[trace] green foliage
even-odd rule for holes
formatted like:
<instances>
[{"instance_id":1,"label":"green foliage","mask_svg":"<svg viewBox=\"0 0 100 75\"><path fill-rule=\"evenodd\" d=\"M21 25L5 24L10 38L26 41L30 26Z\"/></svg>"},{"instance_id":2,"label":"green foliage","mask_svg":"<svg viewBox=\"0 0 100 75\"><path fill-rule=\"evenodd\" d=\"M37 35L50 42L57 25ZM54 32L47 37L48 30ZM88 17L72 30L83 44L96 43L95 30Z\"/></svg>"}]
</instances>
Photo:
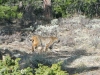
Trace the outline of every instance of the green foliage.
<instances>
[{"instance_id":1,"label":"green foliage","mask_svg":"<svg viewBox=\"0 0 100 75\"><path fill-rule=\"evenodd\" d=\"M60 12L60 14L61 12L63 17L75 14L75 13L82 14L87 15L85 16L91 17L100 16L99 12L100 14L100 8L98 3L100 3L100 1L98 0L52 0L52 8L54 13L56 14Z\"/></svg>"},{"instance_id":2,"label":"green foliage","mask_svg":"<svg viewBox=\"0 0 100 75\"><path fill-rule=\"evenodd\" d=\"M0 0L0 19L10 19L17 18L21 18L23 14L19 11L18 10L18 2L15 0ZM17 5L16 6L16 4L17 4Z\"/></svg>"},{"instance_id":3,"label":"green foliage","mask_svg":"<svg viewBox=\"0 0 100 75\"><path fill-rule=\"evenodd\" d=\"M51 0L52 4L52 10L54 14L58 14L58 16L60 12L62 15L62 17L64 17L72 15L76 13L85 15L89 17L91 17L100 16L100 9L99 5L100 1L98 0ZM0 0L0 19L6 19L4 18L9 19L18 18L22 18L23 14L22 12L18 11L18 8L20 1L22 1L23 4L22 5L23 8L27 8L29 6L34 9L33 11L35 15L41 14L41 16L44 15L40 13L43 12L43 2L41 0ZM22 9L25 10L27 9Z\"/></svg>"},{"instance_id":4,"label":"green foliage","mask_svg":"<svg viewBox=\"0 0 100 75\"><path fill-rule=\"evenodd\" d=\"M63 1L59 0L55 0L53 1L52 2L52 8L54 13L56 14L61 13L63 17L66 15L66 3ZM70 4L69 0L68 3Z\"/></svg>"},{"instance_id":5,"label":"green foliage","mask_svg":"<svg viewBox=\"0 0 100 75\"><path fill-rule=\"evenodd\" d=\"M11 59L11 57L10 56L6 56L3 60L0 60L0 75L70 75L66 72L61 70L61 66L62 62L59 62L55 64L54 65L53 63L51 67L45 66L42 64L38 64L38 67L40 68L35 69L35 74L33 74L32 69L33 68L28 67L20 70L19 67L20 69L19 60L20 62L20 58L14 59L16 60Z\"/></svg>"},{"instance_id":6,"label":"green foliage","mask_svg":"<svg viewBox=\"0 0 100 75\"><path fill-rule=\"evenodd\" d=\"M6 56L4 60L0 60L0 75L34 75L32 73L32 69L29 67L21 70L19 69L20 67L18 61L19 63L20 58L18 58L15 60L11 59L11 57L10 56Z\"/></svg>"},{"instance_id":7,"label":"green foliage","mask_svg":"<svg viewBox=\"0 0 100 75\"><path fill-rule=\"evenodd\" d=\"M18 6L13 6L11 7L7 5L8 6L4 6L0 5L0 17L1 19L6 18L6 19L13 18L21 18L22 17L22 13L18 12L20 13L17 12Z\"/></svg>"},{"instance_id":8,"label":"green foliage","mask_svg":"<svg viewBox=\"0 0 100 75\"><path fill-rule=\"evenodd\" d=\"M98 0L51 0L52 4L52 10L54 14L58 14L59 16L59 13L63 15L61 16L64 17L72 15L76 13L85 15L89 17L91 17L100 16L100 9L99 5L100 1ZM31 9L32 7L34 10L33 9L34 14L39 15L37 14L41 14L41 16L44 15L40 13L43 13L43 2L41 0L0 0L0 19L6 19L4 18L9 19L18 18L22 18L23 14L22 12L18 11L18 8L20 1L22 1L23 4L22 5L23 8L26 8L22 10L26 10L26 9L29 5Z\"/></svg>"},{"instance_id":9,"label":"green foliage","mask_svg":"<svg viewBox=\"0 0 100 75\"><path fill-rule=\"evenodd\" d=\"M38 67L40 68L34 70L36 71L35 74L36 75L70 75L64 71L61 70L61 66L62 62L57 62L59 63L54 64L53 63L51 67L45 66L41 64L38 64Z\"/></svg>"}]
</instances>

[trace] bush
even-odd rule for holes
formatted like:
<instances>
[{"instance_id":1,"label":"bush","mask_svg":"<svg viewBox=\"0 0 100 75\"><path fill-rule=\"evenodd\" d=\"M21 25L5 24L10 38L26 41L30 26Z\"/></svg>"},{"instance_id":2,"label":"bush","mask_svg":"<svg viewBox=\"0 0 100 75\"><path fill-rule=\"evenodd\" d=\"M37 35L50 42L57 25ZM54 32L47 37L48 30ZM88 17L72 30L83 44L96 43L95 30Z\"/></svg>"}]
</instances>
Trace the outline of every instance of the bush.
<instances>
[{"instance_id":1,"label":"bush","mask_svg":"<svg viewBox=\"0 0 100 75\"><path fill-rule=\"evenodd\" d=\"M1 21L3 19L8 19L6 20L13 19L18 18L18 19L22 18L23 12L22 14L19 10L18 1L11 0L7 1L9 0L0 0L0 17Z\"/></svg>"},{"instance_id":2,"label":"bush","mask_svg":"<svg viewBox=\"0 0 100 75\"><path fill-rule=\"evenodd\" d=\"M98 0L52 0L52 8L55 15L59 15L62 14L62 17L71 16L76 13L81 14L83 14L89 17L91 17L100 16L100 9L99 5L100 1Z\"/></svg>"},{"instance_id":3,"label":"bush","mask_svg":"<svg viewBox=\"0 0 100 75\"><path fill-rule=\"evenodd\" d=\"M40 68L35 69L36 73L35 71L35 75L70 75L64 71L61 70L61 63L63 62L59 62L55 64L51 64L53 65L51 67L45 66L42 64L38 64L38 67Z\"/></svg>"},{"instance_id":4,"label":"bush","mask_svg":"<svg viewBox=\"0 0 100 75\"><path fill-rule=\"evenodd\" d=\"M13 7L9 6L6 6L0 5L0 19L5 19L3 18L7 19L11 18L9 19L14 18L21 18L23 14L19 12L17 12L18 7L16 6L11 6Z\"/></svg>"},{"instance_id":5,"label":"bush","mask_svg":"<svg viewBox=\"0 0 100 75\"><path fill-rule=\"evenodd\" d=\"M32 69L30 67L20 70L19 67L20 69L19 62L20 58L18 58L15 60L11 59L11 57L10 56L6 56L4 60L0 60L0 75L34 75L32 73Z\"/></svg>"},{"instance_id":6,"label":"bush","mask_svg":"<svg viewBox=\"0 0 100 75\"><path fill-rule=\"evenodd\" d=\"M100 8L99 6L100 0L51 0L52 6L53 17L59 17L57 18L62 17L71 16L76 13L85 15L89 17L91 17L100 16ZM10 19L15 18L21 18L21 17L26 14L24 14L25 10L28 11L30 11L31 14L28 15L35 14L37 16L41 16L42 18L43 14L43 4L41 0L0 0L0 5L1 3L0 8L0 19L5 18L3 19L7 18L6 19L12 18ZM22 2L22 6L21 7L20 2Z\"/></svg>"},{"instance_id":7,"label":"bush","mask_svg":"<svg viewBox=\"0 0 100 75\"><path fill-rule=\"evenodd\" d=\"M51 67L45 66L42 64L38 64L38 67L40 68L35 69L35 74L33 74L32 69L33 68L28 67L20 70L20 67L19 62L20 58L14 59L16 60L11 59L11 57L10 56L6 56L3 60L0 60L0 75L70 75L66 72L61 70L61 66L62 62L59 62L55 64L54 65L53 63Z\"/></svg>"}]
</instances>

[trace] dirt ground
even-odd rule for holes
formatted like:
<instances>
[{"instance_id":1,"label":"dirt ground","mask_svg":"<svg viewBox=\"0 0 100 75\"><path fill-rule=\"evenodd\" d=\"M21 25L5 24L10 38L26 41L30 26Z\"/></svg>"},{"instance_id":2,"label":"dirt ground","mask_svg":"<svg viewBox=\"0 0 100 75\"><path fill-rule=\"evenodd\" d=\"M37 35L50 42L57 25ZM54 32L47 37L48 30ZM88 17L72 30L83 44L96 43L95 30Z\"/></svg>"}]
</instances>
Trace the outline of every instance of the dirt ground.
<instances>
[{"instance_id":1,"label":"dirt ground","mask_svg":"<svg viewBox=\"0 0 100 75\"><path fill-rule=\"evenodd\" d=\"M88 20L86 18L82 17L72 17L74 18L65 19L61 20L60 24L57 26L58 25L51 26L51 28L49 29L50 26L44 27L46 26L39 26L41 27L36 29L38 30L34 31L40 35L45 36L46 36L45 32L51 32L48 35L56 32L54 31L58 29L57 36L60 40L60 43L56 44L53 49L48 51L49 52L44 53L40 53L40 54L36 51L37 52L32 52L31 49L31 44L32 44L28 37L24 36L25 37L24 41L20 41L21 36L18 38L12 40L12 42L4 43L6 42L1 42L0 47L0 51L5 54L9 54L13 57L18 57L22 58L21 62L24 62L24 66L22 63L21 66L23 68L29 64L32 64L33 68L35 65L31 63L34 62L38 61L38 62L51 65L51 64L62 60L64 61L62 65L62 69L66 71L71 75L75 74L80 75L99 75L100 71L100 19L96 19ZM38 33L42 32L41 33L41 34ZM14 36L13 34L13 36L12 39ZM10 35L9 37L11 37ZM4 36L3 37L4 39ZM2 40L2 37L1 38ZM7 39L8 41L8 38Z\"/></svg>"}]
</instances>

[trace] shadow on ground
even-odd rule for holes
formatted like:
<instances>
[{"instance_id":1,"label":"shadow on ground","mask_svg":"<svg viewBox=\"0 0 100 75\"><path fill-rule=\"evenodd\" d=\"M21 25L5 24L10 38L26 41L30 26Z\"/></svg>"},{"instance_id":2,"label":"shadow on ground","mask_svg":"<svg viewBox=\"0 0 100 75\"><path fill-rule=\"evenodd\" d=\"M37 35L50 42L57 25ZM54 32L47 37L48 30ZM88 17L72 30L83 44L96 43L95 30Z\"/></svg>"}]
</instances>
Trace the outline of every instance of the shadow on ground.
<instances>
[{"instance_id":1,"label":"shadow on ground","mask_svg":"<svg viewBox=\"0 0 100 75\"><path fill-rule=\"evenodd\" d=\"M62 69L66 71L71 75L76 73L80 73L94 70L100 69L99 67L86 67L86 66L75 68L69 68L68 65L69 65L75 60L81 57L82 56L86 56L91 54L86 53L86 50L78 50L70 52L65 51L67 52L56 52L58 53L51 52L43 53L39 54L34 52L35 53L29 53L31 54L24 52L22 52L18 50L15 50L11 51L7 49L6 50L0 49L0 59L3 59L1 57L8 54L10 55L12 59L19 58L21 58L20 63L19 61L21 68L20 66L21 69L29 66L33 68L33 69L38 67L38 65L39 63L50 66L54 63L55 63L62 60L64 61L62 65Z\"/></svg>"}]
</instances>

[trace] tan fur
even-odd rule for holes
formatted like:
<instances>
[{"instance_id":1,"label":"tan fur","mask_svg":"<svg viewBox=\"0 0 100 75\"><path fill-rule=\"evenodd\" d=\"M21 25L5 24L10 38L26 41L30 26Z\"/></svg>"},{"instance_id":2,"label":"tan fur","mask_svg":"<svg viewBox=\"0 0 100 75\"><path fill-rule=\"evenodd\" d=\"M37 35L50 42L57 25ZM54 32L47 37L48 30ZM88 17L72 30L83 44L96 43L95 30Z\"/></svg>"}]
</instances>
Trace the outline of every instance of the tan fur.
<instances>
[{"instance_id":1,"label":"tan fur","mask_svg":"<svg viewBox=\"0 0 100 75\"><path fill-rule=\"evenodd\" d=\"M34 35L34 37L33 35L31 39L32 43L32 51L34 51L37 47L42 46L42 48L46 48L43 50L45 51L50 47L56 42L58 42L58 38L56 37L43 37L38 35Z\"/></svg>"}]
</instances>

